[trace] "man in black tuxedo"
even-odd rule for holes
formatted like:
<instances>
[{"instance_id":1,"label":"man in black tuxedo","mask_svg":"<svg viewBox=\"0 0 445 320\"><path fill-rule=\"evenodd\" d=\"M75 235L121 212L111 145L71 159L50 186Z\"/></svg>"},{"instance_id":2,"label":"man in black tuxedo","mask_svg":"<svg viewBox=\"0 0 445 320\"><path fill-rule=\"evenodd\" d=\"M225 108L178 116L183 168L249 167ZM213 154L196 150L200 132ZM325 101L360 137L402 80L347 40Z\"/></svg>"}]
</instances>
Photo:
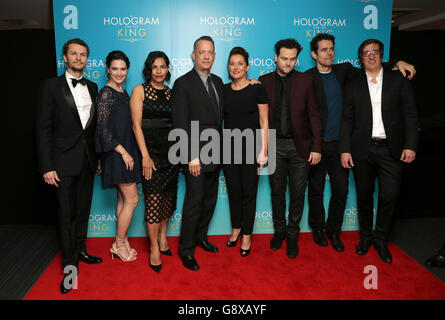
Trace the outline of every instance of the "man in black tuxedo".
<instances>
[{"instance_id":1,"label":"man in black tuxedo","mask_svg":"<svg viewBox=\"0 0 445 320\"><path fill-rule=\"evenodd\" d=\"M55 186L58 204L58 219L62 250L62 259L65 275L60 287L62 293L68 293L72 288L65 280L73 276L64 267L71 266L77 271L79 260L89 264L100 263L103 259L87 254L85 243L87 234L96 165L96 160L94 150L94 135L96 123L96 97L98 92L97 85L83 77L83 71L86 66L89 53L88 45L80 39L71 39L63 46L63 56L66 66L66 72L59 77L48 79L43 84L37 107L36 120L36 141L40 172L42 173L45 183Z\"/></svg>"},{"instance_id":2,"label":"man in black tuxedo","mask_svg":"<svg viewBox=\"0 0 445 320\"><path fill-rule=\"evenodd\" d=\"M346 83L360 69L354 68L350 62L334 64L335 50L335 38L332 34L320 33L311 40L311 55L317 65L305 72L313 75L315 92L320 112L323 132L322 133L321 151L322 155L320 163L311 167L308 182L308 197L309 211L308 218L314 241L318 245L327 247L328 243L322 232L325 228L327 237L336 251L344 251L344 245L339 236L341 230L348 193L349 171L341 166L338 145L342 110L343 92ZM323 197L327 172L329 176L331 193L327 220L325 223L325 212ZM416 74L413 66L403 61L398 61L395 65L405 77L409 71L408 79L411 79ZM391 62L387 62L382 64L385 70L390 70L395 64Z\"/></svg>"},{"instance_id":3,"label":"man in black tuxedo","mask_svg":"<svg viewBox=\"0 0 445 320\"><path fill-rule=\"evenodd\" d=\"M375 39L368 39L361 44L358 51L360 59L364 69L359 73L346 85L344 98L339 147L341 154L341 163L343 167L348 169L352 167L356 183L360 237L360 241L356 248L357 254L361 255L366 254L372 242L383 262L392 263L392 257L387 247L389 229L397 201L402 175L403 163L411 163L415 159L418 140L418 122L416 106L411 85L399 72L389 71L384 71L382 67L382 59L384 51L383 43ZM378 176L379 192L375 235L372 231L373 223L373 197L375 180Z\"/></svg>"},{"instance_id":4,"label":"man in black tuxedo","mask_svg":"<svg viewBox=\"0 0 445 320\"><path fill-rule=\"evenodd\" d=\"M209 252L217 252L218 248L207 240L208 227L216 205L219 179L220 160L207 162L200 153L205 144L200 141L197 150L192 149L193 142L198 141L202 131L206 129L214 129L218 131L220 138L222 134L223 106L223 98L222 93L223 83L220 77L210 73L215 57L214 40L208 36L203 36L195 41L192 55L195 64L193 69L175 81L173 89L173 103L172 107L173 127L185 130L188 136L188 164L183 168L186 181L186 192L183 207L181 229L179 243L179 254L185 267L195 271L199 270L199 266L193 255L196 245ZM192 121L197 121L199 125L199 136L192 136Z\"/></svg>"}]
</instances>

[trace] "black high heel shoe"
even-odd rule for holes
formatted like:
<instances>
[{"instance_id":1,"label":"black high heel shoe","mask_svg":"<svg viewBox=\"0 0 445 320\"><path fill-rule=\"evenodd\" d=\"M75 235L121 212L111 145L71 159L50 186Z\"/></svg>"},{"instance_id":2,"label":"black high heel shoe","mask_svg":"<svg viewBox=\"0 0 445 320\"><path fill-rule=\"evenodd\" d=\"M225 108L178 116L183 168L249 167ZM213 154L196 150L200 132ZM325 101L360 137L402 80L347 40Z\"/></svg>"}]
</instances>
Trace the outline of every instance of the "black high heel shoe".
<instances>
[{"instance_id":1,"label":"black high heel shoe","mask_svg":"<svg viewBox=\"0 0 445 320\"><path fill-rule=\"evenodd\" d=\"M249 248L250 249L242 249L240 246L240 253L241 257L247 257L250 253L251 248L250 250L251 242Z\"/></svg>"},{"instance_id":2,"label":"black high heel shoe","mask_svg":"<svg viewBox=\"0 0 445 320\"><path fill-rule=\"evenodd\" d=\"M172 252L171 252L170 248L166 250L162 251L160 248L159 241L158 243L159 249L161 254L168 256L172 256Z\"/></svg>"},{"instance_id":3,"label":"black high heel shoe","mask_svg":"<svg viewBox=\"0 0 445 320\"><path fill-rule=\"evenodd\" d=\"M239 233L236 239L237 240L231 241L230 238L227 240L226 246L228 247L232 247L236 246L237 242L240 237L240 235Z\"/></svg>"},{"instance_id":4,"label":"black high heel shoe","mask_svg":"<svg viewBox=\"0 0 445 320\"><path fill-rule=\"evenodd\" d=\"M160 272L162 267L162 263L158 265L155 265L151 264L150 255L149 253L149 264L150 268L156 272L157 273L159 273Z\"/></svg>"},{"instance_id":5,"label":"black high heel shoe","mask_svg":"<svg viewBox=\"0 0 445 320\"><path fill-rule=\"evenodd\" d=\"M151 269L158 273L161 271L162 265L163 264L157 265L152 265L150 261L149 264L149 265Z\"/></svg>"},{"instance_id":6,"label":"black high heel shoe","mask_svg":"<svg viewBox=\"0 0 445 320\"><path fill-rule=\"evenodd\" d=\"M247 257L250 253L251 248L250 250L250 248L246 250L240 248L240 253L241 257Z\"/></svg>"}]
</instances>

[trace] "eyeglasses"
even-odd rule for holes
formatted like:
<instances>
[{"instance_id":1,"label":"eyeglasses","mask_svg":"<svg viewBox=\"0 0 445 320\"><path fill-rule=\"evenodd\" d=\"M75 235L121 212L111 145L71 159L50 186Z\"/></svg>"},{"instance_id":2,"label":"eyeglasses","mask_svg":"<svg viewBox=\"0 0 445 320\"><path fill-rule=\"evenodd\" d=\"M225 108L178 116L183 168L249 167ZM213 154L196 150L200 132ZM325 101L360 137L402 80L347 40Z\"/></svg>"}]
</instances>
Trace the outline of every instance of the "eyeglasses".
<instances>
[{"instance_id":1,"label":"eyeglasses","mask_svg":"<svg viewBox=\"0 0 445 320\"><path fill-rule=\"evenodd\" d=\"M378 55L380 54L379 50L367 50L369 51L364 51L362 54L362 56L366 56L367 57L373 55Z\"/></svg>"}]
</instances>

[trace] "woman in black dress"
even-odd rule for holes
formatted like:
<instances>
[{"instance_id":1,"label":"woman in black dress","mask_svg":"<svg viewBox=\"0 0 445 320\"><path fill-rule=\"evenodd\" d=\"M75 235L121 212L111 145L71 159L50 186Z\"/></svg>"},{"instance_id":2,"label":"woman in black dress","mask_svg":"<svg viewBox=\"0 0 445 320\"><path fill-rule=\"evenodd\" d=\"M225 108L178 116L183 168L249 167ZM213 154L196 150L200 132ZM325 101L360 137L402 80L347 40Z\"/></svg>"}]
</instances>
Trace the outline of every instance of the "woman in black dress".
<instances>
[{"instance_id":1,"label":"woman in black dress","mask_svg":"<svg viewBox=\"0 0 445 320\"><path fill-rule=\"evenodd\" d=\"M171 89L163 83L171 78L169 70L169 60L165 53L158 51L150 52L146 60L143 72L146 82L134 87L130 101L133 123L133 128L139 149L142 155L142 164L143 180L142 184L145 202L145 220L150 241L150 268L159 273L161 269L161 253L165 255L172 255L168 245L166 233L169 219L176 208L177 189L179 166L170 164L168 157L168 151L173 142L168 141L168 135L172 127Z\"/></svg>"},{"instance_id":2,"label":"woman in black dress","mask_svg":"<svg viewBox=\"0 0 445 320\"><path fill-rule=\"evenodd\" d=\"M247 154L245 142L241 151L232 149L232 156L231 163L222 165L228 190L232 230L232 234L227 243L227 247L235 246L240 234L242 235L240 251L241 256L245 257L250 253L251 239L255 217L258 180L258 165L262 168L267 163L268 112L267 95L264 87L260 84L251 85L247 78L247 73L249 69L248 54L242 47L234 47L229 54L228 66L229 74L233 81L225 85L223 90L224 106L224 129L238 129L242 130L251 129L255 138L257 129L262 129L261 136L261 151L257 154ZM242 153L242 164L234 163L234 155Z\"/></svg>"},{"instance_id":3,"label":"woman in black dress","mask_svg":"<svg viewBox=\"0 0 445 320\"><path fill-rule=\"evenodd\" d=\"M97 109L96 150L100 155L103 186L117 186L117 204L116 208L117 224L116 239L110 250L112 256L116 255L123 261L129 262L136 259L136 251L130 247L127 237L127 232L135 209L139 201L136 183L141 182L142 178L139 152L132 128L131 114L129 105L130 99L128 94L123 88L123 84L126 78L130 64L128 57L121 51L113 51L108 54L106 62L108 82L100 91L97 99Z\"/></svg>"}]
</instances>

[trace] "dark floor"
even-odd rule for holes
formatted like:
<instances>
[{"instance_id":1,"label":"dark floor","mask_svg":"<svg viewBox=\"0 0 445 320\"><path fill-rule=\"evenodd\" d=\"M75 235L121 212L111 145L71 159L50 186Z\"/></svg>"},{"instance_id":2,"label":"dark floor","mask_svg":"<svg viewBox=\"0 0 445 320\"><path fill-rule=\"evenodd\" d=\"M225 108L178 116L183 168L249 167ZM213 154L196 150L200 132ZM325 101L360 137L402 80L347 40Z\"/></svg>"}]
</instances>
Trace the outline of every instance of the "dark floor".
<instances>
[{"instance_id":1,"label":"dark floor","mask_svg":"<svg viewBox=\"0 0 445 320\"><path fill-rule=\"evenodd\" d=\"M430 268L425 266L424 263L425 259L436 254L440 247L445 241L445 217L435 217L433 218L409 218L399 219L394 223L394 227L391 233L391 240L406 253L427 269L427 270L440 279L445 283L445 268Z\"/></svg>"},{"instance_id":2,"label":"dark floor","mask_svg":"<svg viewBox=\"0 0 445 320\"><path fill-rule=\"evenodd\" d=\"M22 300L59 251L56 227L52 226L0 226L0 252L4 253L0 255L0 300ZM395 223L390 239L405 252L434 275L445 282L445 268L428 268L424 266L424 260L435 254L445 240L445 218L437 217L433 218L410 218L398 219Z\"/></svg>"},{"instance_id":3,"label":"dark floor","mask_svg":"<svg viewBox=\"0 0 445 320\"><path fill-rule=\"evenodd\" d=\"M20 300L24 298L27 293L57 254L59 250L59 244L55 226L20 225L5 225L0 227L0 261L0 300Z\"/></svg>"}]
</instances>

